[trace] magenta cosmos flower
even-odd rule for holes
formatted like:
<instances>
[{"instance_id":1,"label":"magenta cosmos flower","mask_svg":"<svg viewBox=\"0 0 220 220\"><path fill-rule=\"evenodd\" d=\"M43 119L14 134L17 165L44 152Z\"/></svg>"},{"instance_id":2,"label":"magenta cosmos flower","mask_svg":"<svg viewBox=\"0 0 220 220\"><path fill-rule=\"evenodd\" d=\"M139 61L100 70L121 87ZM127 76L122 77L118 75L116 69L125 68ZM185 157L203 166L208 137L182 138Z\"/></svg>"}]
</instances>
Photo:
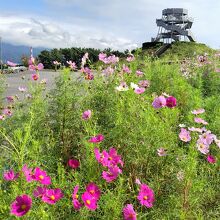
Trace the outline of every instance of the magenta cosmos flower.
<instances>
[{"instance_id":1,"label":"magenta cosmos flower","mask_svg":"<svg viewBox=\"0 0 220 220\"><path fill-rule=\"evenodd\" d=\"M98 148L95 148L94 151L95 156L97 161L101 164L106 167L108 164L108 158L109 156L107 151L105 149L101 154Z\"/></svg>"},{"instance_id":2,"label":"magenta cosmos flower","mask_svg":"<svg viewBox=\"0 0 220 220\"><path fill-rule=\"evenodd\" d=\"M185 129L186 128L181 128L181 133L180 131L179 137L181 140L185 142L189 142L191 139L190 132Z\"/></svg>"},{"instance_id":3,"label":"magenta cosmos flower","mask_svg":"<svg viewBox=\"0 0 220 220\"><path fill-rule=\"evenodd\" d=\"M61 189L57 188L55 189L47 189L45 194L42 197L42 201L44 201L46 203L50 204L54 204L63 197L63 193L62 193Z\"/></svg>"},{"instance_id":4,"label":"magenta cosmos flower","mask_svg":"<svg viewBox=\"0 0 220 220\"><path fill-rule=\"evenodd\" d=\"M136 212L135 212L132 204L127 204L123 209L123 216L124 220L135 220L137 219L136 214Z\"/></svg>"},{"instance_id":5,"label":"magenta cosmos flower","mask_svg":"<svg viewBox=\"0 0 220 220\"><path fill-rule=\"evenodd\" d=\"M214 156L210 155L209 156L208 154L207 159L208 162L213 164L216 163L216 160Z\"/></svg>"},{"instance_id":6,"label":"magenta cosmos flower","mask_svg":"<svg viewBox=\"0 0 220 220\"><path fill-rule=\"evenodd\" d=\"M33 192L34 197L37 198L42 198L43 196L46 192L47 188L45 187L40 187L38 186Z\"/></svg>"},{"instance_id":7,"label":"magenta cosmos flower","mask_svg":"<svg viewBox=\"0 0 220 220\"><path fill-rule=\"evenodd\" d=\"M83 112L82 117L83 120L87 120L91 118L91 114L92 114L91 110L85 110L87 111Z\"/></svg>"},{"instance_id":8,"label":"magenta cosmos flower","mask_svg":"<svg viewBox=\"0 0 220 220\"><path fill-rule=\"evenodd\" d=\"M117 180L118 175L123 172L122 171L118 166L112 166L114 167L109 167L108 171L103 171L102 174L103 179L107 180L105 181L107 182L111 182L115 180L116 178Z\"/></svg>"},{"instance_id":9,"label":"magenta cosmos flower","mask_svg":"<svg viewBox=\"0 0 220 220\"><path fill-rule=\"evenodd\" d=\"M50 185L51 183L51 178L48 176L47 175L46 171L41 170L38 166L37 168L35 168L34 176L35 180L39 182L44 185Z\"/></svg>"},{"instance_id":10,"label":"magenta cosmos flower","mask_svg":"<svg viewBox=\"0 0 220 220\"><path fill-rule=\"evenodd\" d=\"M77 193L79 189L79 188L78 184L77 186L75 186L73 191L72 198L72 202L74 209L78 210L84 205L82 204L81 204L79 200L78 201L79 195Z\"/></svg>"},{"instance_id":11,"label":"magenta cosmos flower","mask_svg":"<svg viewBox=\"0 0 220 220\"><path fill-rule=\"evenodd\" d=\"M39 79L39 75L37 74L32 74L32 78L35 82L36 81Z\"/></svg>"},{"instance_id":12,"label":"magenta cosmos flower","mask_svg":"<svg viewBox=\"0 0 220 220\"><path fill-rule=\"evenodd\" d=\"M85 191L82 195L82 199L86 207L91 210L96 210L97 208L97 201L90 193L86 191L86 193Z\"/></svg>"},{"instance_id":13,"label":"magenta cosmos flower","mask_svg":"<svg viewBox=\"0 0 220 220\"><path fill-rule=\"evenodd\" d=\"M95 136L90 138L89 141L89 142L94 143L99 143L103 141L104 140L104 136L101 134L99 134Z\"/></svg>"},{"instance_id":14,"label":"magenta cosmos flower","mask_svg":"<svg viewBox=\"0 0 220 220\"><path fill-rule=\"evenodd\" d=\"M166 98L164 96L160 96L156 98L155 98L152 104L152 106L156 109L161 108L165 106L166 106Z\"/></svg>"},{"instance_id":15,"label":"magenta cosmos flower","mask_svg":"<svg viewBox=\"0 0 220 220\"><path fill-rule=\"evenodd\" d=\"M86 191L91 194L91 196L95 198L97 200L100 198L101 192L98 186L94 183L89 183L86 187Z\"/></svg>"},{"instance_id":16,"label":"magenta cosmos flower","mask_svg":"<svg viewBox=\"0 0 220 220\"><path fill-rule=\"evenodd\" d=\"M69 167L74 168L72 169L76 169L80 166L80 162L78 160L74 159L69 159L68 163Z\"/></svg>"},{"instance_id":17,"label":"magenta cosmos flower","mask_svg":"<svg viewBox=\"0 0 220 220\"><path fill-rule=\"evenodd\" d=\"M11 170L4 172L3 177L6 181L12 181L16 180L19 176L19 173L15 174L13 170L11 168Z\"/></svg>"},{"instance_id":18,"label":"magenta cosmos flower","mask_svg":"<svg viewBox=\"0 0 220 220\"><path fill-rule=\"evenodd\" d=\"M25 194L17 197L16 197L15 201L11 204L11 214L15 215L16 216L20 217L26 214L30 209L32 205L32 200L30 196L29 198L29 196Z\"/></svg>"},{"instance_id":19,"label":"magenta cosmos flower","mask_svg":"<svg viewBox=\"0 0 220 220\"><path fill-rule=\"evenodd\" d=\"M166 106L170 108L172 108L176 106L176 98L172 96L168 97L166 99Z\"/></svg>"},{"instance_id":20,"label":"magenta cosmos flower","mask_svg":"<svg viewBox=\"0 0 220 220\"><path fill-rule=\"evenodd\" d=\"M153 205L154 200L155 202L154 194L153 190L147 185L146 184L142 184L140 187L140 189L138 197L137 197L140 202L140 204L146 206L147 208L151 208Z\"/></svg>"}]
</instances>

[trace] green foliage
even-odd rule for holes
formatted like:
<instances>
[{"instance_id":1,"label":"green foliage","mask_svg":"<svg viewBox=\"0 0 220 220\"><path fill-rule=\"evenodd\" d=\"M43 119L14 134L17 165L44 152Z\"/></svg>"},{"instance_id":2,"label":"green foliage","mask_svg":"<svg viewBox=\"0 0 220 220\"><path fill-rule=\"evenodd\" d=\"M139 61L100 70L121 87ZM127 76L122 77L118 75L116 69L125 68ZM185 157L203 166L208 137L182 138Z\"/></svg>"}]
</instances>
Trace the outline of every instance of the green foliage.
<instances>
[{"instance_id":1,"label":"green foliage","mask_svg":"<svg viewBox=\"0 0 220 220\"><path fill-rule=\"evenodd\" d=\"M181 142L178 136L180 129L179 124L184 124L188 127L197 126L193 120L192 109L205 108L204 119L210 123L206 126L219 138L220 110L219 88L220 84L218 73L213 72L213 67L208 64L200 65L190 65L189 70L192 74L188 78L182 74L179 61L171 64L167 62L167 58L152 60L148 57L143 56L142 52L137 51L133 62L127 64L132 72L129 74L121 72L123 61L116 66L114 74L104 77L100 69L105 67L100 64L93 81L87 81L80 73L71 73L69 69L64 69L56 80L56 86L45 97L43 84L33 82L30 86L32 99L21 101L13 105L13 116L4 121L0 121L0 139L1 155L0 168L2 172L11 168L18 172L25 163L30 167L42 167L52 178L52 188L61 188L65 196L53 206L42 202L38 198L33 198L33 206L26 216L27 219L122 219L122 210L125 204L133 204L139 219L217 219L220 213L218 201L219 197L219 149L215 144L211 144L211 154L217 158L217 164L209 164L206 160L206 155L201 154L195 146L199 134L191 132L192 140L188 143ZM26 194L31 195L38 184L34 182L27 183L22 172L18 180L10 182L0 179L0 219L15 219L10 214L10 205L17 195ZM95 146L101 150L109 150L113 145L124 162L123 171L115 181L107 183L101 176L104 169L95 159L94 150ZM85 207L78 211L74 210L71 203L73 186L80 185L79 196L85 191L85 187L90 181L95 183L102 189L97 211L90 211ZM137 198L139 187L135 182L136 178L150 186L154 191L156 200L153 207L148 209L140 204ZM129 86L131 82L138 84L139 80L150 80L150 86L142 95L135 94L131 88L127 91L117 92L115 88L124 80ZM153 109L152 104L155 97L164 92L177 98L177 106L173 108ZM54 59L62 61L60 50L54 50L50 53L46 51L41 53L40 57L49 63ZM77 51L77 56L74 48L61 50L66 59L71 59L82 56L84 52ZM98 144L88 143L89 137L102 133L105 137L104 141ZM80 168L74 170L67 166L69 158L77 158L80 162ZM92 117L88 120L82 120L82 113L89 108L92 112ZM162 147L167 150L167 156L159 157L156 150ZM144 76L138 78L135 73L137 69L144 71ZM193 64L198 61L192 59Z\"/></svg>"}]
</instances>

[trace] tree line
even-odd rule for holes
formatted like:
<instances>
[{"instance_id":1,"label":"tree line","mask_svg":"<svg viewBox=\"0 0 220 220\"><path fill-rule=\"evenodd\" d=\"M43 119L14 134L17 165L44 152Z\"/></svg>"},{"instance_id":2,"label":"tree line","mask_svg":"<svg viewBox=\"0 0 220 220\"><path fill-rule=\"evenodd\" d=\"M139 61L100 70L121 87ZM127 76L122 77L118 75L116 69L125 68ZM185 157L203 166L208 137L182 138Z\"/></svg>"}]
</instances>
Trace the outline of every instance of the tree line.
<instances>
[{"instance_id":1,"label":"tree line","mask_svg":"<svg viewBox=\"0 0 220 220\"><path fill-rule=\"evenodd\" d=\"M50 69L54 68L54 66L53 61L57 61L59 62L64 66L68 66L67 61L73 61L76 63L77 67L80 67L81 61L81 59L86 52L88 52L89 56L89 61L90 59L92 65L97 62L99 53L103 52L107 54L108 56L114 54L114 55L119 57L119 58L124 57L130 52L127 50L123 51L125 52L116 51L112 50L109 48L103 50L91 48L81 48L73 47L71 48L65 48L48 50L44 50L39 54L37 58L39 62L43 63L43 64L46 69Z\"/></svg>"}]
</instances>

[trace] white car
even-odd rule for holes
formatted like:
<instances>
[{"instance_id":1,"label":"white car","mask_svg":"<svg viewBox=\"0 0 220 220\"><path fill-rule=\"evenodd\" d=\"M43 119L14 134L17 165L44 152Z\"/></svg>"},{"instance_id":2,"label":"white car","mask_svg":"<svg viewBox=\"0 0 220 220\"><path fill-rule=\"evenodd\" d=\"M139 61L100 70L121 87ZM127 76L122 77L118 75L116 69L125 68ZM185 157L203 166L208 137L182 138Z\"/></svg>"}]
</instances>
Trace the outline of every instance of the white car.
<instances>
[{"instance_id":1,"label":"white car","mask_svg":"<svg viewBox=\"0 0 220 220\"><path fill-rule=\"evenodd\" d=\"M11 71L16 72L20 72L21 71L22 72L28 70L27 67L23 66L17 66L15 67L9 67L8 70Z\"/></svg>"}]
</instances>

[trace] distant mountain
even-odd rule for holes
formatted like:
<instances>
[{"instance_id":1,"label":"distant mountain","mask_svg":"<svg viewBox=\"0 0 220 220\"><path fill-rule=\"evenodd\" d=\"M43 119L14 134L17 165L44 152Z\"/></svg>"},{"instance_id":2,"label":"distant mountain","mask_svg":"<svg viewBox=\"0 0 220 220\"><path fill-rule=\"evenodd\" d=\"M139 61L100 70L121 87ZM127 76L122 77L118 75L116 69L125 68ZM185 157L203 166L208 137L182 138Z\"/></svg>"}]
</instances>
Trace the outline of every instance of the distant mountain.
<instances>
[{"instance_id":1,"label":"distant mountain","mask_svg":"<svg viewBox=\"0 0 220 220\"><path fill-rule=\"evenodd\" d=\"M21 58L23 55L30 56L30 47L28 46L18 46L3 42L2 45L2 59L5 64L8 60L9 60L16 63L21 63ZM36 47L38 48L33 48L33 54L35 57L43 50L47 49L48 48L44 48Z\"/></svg>"}]
</instances>

